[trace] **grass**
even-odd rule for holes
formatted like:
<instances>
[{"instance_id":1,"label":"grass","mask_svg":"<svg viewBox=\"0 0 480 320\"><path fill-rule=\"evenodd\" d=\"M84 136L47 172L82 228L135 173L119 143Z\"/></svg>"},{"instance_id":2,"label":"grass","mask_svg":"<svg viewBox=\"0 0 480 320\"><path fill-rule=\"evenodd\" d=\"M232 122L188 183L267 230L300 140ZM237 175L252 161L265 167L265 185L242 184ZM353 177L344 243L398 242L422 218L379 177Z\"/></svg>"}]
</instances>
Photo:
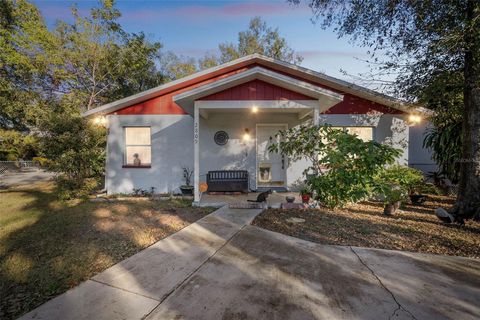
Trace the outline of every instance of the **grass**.
<instances>
[{"instance_id":1,"label":"grass","mask_svg":"<svg viewBox=\"0 0 480 320\"><path fill-rule=\"evenodd\" d=\"M53 183L45 183L26 188L16 188L0 191L0 319L13 319L135 253L161 239L175 232L211 212L212 208L203 208L191 207L188 201L176 200L152 201L92 202L79 200L66 202L57 200Z\"/></svg>"},{"instance_id":2,"label":"grass","mask_svg":"<svg viewBox=\"0 0 480 320\"><path fill-rule=\"evenodd\" d=\"M453 204L454 198L442 196L429 196L429 200L422 205L405 204L394 216L384 216L382 203L374 202L365 202L349 206L343 209L331 210L324 209L294 210L269 209L260 214L253 222L254 225L277 232L319 243L333 245L343 245L408 251L480 258L480 223L468 221L465 226L444 224L435 216L434 209L440 206L448 207ZM286 220L293 217L305 219L304 223L293 223Z\"/></svg>"}]
</instances>

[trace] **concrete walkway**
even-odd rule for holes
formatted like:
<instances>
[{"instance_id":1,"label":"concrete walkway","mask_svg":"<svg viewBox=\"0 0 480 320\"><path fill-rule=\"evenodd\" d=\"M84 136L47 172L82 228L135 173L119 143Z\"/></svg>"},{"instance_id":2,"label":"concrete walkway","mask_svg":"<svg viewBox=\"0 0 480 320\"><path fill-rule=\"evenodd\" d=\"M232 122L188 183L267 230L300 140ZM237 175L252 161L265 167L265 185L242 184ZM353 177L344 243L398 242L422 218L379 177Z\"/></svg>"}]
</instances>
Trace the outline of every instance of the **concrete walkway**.
<instances>
[{"instance_id":1,"label":"concrete walkway","mask_svg":"<svg viewBox=\"0 0 480 320\"><path fill-rule=\"evenodd\" d=\"M261 211L223 208L105 271L92 279L41 306L21 319L323 319L479 319L480 313L480 261L473 259L350 247L320 245L247 225Z\"/></svg>"}]
</instances>

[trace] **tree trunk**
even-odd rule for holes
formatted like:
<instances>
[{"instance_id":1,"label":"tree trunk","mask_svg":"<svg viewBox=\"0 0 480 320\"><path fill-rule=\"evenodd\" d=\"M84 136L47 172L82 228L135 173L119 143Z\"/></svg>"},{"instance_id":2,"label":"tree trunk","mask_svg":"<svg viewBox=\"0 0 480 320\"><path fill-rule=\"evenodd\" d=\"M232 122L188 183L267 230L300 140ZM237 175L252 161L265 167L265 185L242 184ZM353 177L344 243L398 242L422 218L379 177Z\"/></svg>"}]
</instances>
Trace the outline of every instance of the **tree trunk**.
<instances>
[{"instance_id":1,"label":"tree trunk","mask_svg":"<svg viewBox=\"0 0 480 320\"><path fill-rule=\"evenodd\" d=\"M459 191L457 197L457 201L454 212L460 219L465 218L473 218L480 219L480 31L476 28L467 26L465 37L465 54L464 75L465 79L464 94L464 111L462 131L463 136L462 157L460 165L460 172ZM475 19L479 19L479 12L475 9L478 5L475 0L469 0L467 7L467 23L473 26Z\"/></svg>"}]
</instances>

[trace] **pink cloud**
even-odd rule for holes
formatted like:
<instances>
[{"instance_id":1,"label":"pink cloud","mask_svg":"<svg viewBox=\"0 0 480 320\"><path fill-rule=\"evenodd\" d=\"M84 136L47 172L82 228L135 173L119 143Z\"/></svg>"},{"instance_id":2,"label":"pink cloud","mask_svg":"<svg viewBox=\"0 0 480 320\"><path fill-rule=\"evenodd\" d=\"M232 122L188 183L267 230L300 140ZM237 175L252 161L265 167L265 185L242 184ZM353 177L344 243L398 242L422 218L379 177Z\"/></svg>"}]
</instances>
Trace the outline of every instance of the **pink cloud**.
<instances>
[{"instance_id":1,"label":"pink cloud","mask_svg":"<svg viewBox=\"0 0 480 320\"><path fill-rule=\"evenodd\" d=\"M231 16L241 17L245 16L249 17L258 15L263 16L279 16L283 15L300 14L308 12L309 8L305 6L295 6L284 3L266 3L248 2L246 3L241 3L229 4L218 6L212 6L190 5L179 7L175 7L162 10L156 10L144 9L133 11L129 11L123 12L122 17L129 20L141 20L164 17L173 17L198 18L208 16L214 16L218 17L225 16Z\"/></svg>"}]
</instances>

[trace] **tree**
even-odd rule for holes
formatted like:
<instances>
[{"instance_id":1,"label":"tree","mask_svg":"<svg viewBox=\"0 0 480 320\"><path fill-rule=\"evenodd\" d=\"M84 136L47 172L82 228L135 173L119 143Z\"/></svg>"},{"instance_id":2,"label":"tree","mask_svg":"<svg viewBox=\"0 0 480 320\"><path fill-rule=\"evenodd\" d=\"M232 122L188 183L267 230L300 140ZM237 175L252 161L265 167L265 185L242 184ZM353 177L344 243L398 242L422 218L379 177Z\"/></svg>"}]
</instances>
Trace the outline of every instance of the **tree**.
<instances>
[{"instance_id":1,"label":"tree","mask_svg":"<svg viewBox=\"0 0 480 320\"><path fill-rule=\"evenodd\" d=\"M333 26L340 36L349 36L355 41L371 49L373 57L381 68L396 71L398 75L396 83L399 95L412 101L418 98L426 84L432 83L440 74L457 73L462 75L463 106L462 111L462 156L460 163L459 191L453 213L466 218L473 217L480 220L480 2L473 0L450 1L446 0L413 1L403 0L362 1L350 0L308 0L308 4L312 8L315 19L322 18L321 25L325 27ZM386 59L380 59L377 54L381 52ZM289 0L298 4L301 0ZM438 96L443 92L436 92Z\"/></svg>"},{"instance_id":2,"label":"tree","mask_svg":"<svg viewBox=\"0 0 480 320\"><path fill-rule=\"evenodd\" d=\"M160 74L156 67L156 63L160 57L161 42L149 43L143 34L129 34L122 30L117 21L121 14L115 7L113 1L104 0L99 8L92 8L89 16L81 16L76 8L72 7L72 14L75 21L71 24L61 21L54 32L61 44L58 52L65 64L65 78L62 84L63 98L78 105L80 110L88 110L108 102L151 88L165 81L165 77Z\"/></svg>"},{"instance_id":3,"label":"tree","mask_svg":"<svg viewBox=\"0 0 480 320\"><path fill-rule=\"evenodd\" d=\"M63 173L67 180L62 184L75 194L74 188L82 187L85 181L102 175L103 169L105 130L93 126L80 116L81 112L111 101L149 89L168 80L157 68L162 43L149 41L143 34L130 34L125 32L117 22L120 12L114 7L114 1L108 0L101 1L99 6L91 9L89 15L83 17L76 8L72 7L73 23L59 21L53 31L48 30L40 13L34 5L24 0L0 0L0 123L2 127L20 130L35 128L40 130L41 152L51 160L51 169Z\"/></svg>"},{"instance_id":4,"label":"tree","mask_svg":"<svg viewBox=\"0 0 480 320\"><path fill-rule=\"evenodd\" d=\"M20 130L24 130L35 124L35 117L39 100L47 99L53 95L58 76L61 61L55 53L58 47L58 43L53 35L49 32L39 11L34 5L22 0L15 1L9 0L0 0L0 127Z\"/></svg>"},{"instance_id":5,"label":"tree","mask_svg":"<svg viewBox=\"0 0 480 320\"><path fill-rule=\"evenodd\" d=\"M32 135L26 135L14 130L6 130L0 129L0 160L15 161L19 159L31 159L37 155L38 145L38 141L36 137Z\"/></svg>"},{"instance_id":6,"label":"tree","mask_svg":"<svg viewBox=\"0 0 480 320\"><path fill-rule=\"evenodd\" d=\"M260 17L255 17L250 20L249 27L247 30L239 32L237 44L225 42L219 45L220 56L218 59L219 63L224 63L251 54L258 53L273 58L295 64L299 64L302 62L303 58L291 48L288 45L286 39L281 36L277 28L273 29L266 24Z\"/></svg>"},{"instance_id":7,"label":"tree","mask_svg":"<svg viewBox=\"0 0 480 320\"><path fill-rule=\"evenodd\" d=\"M192 74L198 71L197 65L195 59L182 56L179 56L172 52L168 51L162 55L161 60L161 70L165 75L167 79L172 80L178 79Z\"/></svg>"},{"instance_id":8,"label":"tree","mask_svg":"<svg viewBox=\"0 0 480 320\"><path fill-rule=\"evenodd\" d=\"M180 57L171 52L166 53L162 60L163 70L171 80L176 79L195 73L195 72L219 65L251 54L258 53L276 59L296 64L300 64L304 59L289 46L286 39L280 35L278 28L273 29L266 24L260 17L255 17L250 20L248 29L238 33L238 39L236 43L223 42L218 45L219 55L209 52L197 60L186 57Z\"/></svg>"}]
</instances>

